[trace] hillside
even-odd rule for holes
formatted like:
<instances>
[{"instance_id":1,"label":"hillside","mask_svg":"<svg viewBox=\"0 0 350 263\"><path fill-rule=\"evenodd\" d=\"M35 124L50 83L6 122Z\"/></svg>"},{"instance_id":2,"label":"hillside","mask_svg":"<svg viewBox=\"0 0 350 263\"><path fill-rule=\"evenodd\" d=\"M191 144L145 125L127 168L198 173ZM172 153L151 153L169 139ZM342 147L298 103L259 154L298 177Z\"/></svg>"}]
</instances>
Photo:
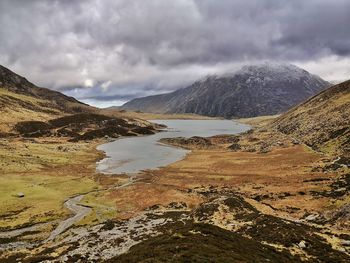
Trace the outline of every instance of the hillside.
<instances>
[{"instance_id":1,"label":"hillside","mask_svg":"<svg viewBox=\"0 0 350 263\"><path fill-rule=\"evenodd\" d=\"M0 131L7 132L19 121L40 120L46 120L63 115L68 114L84 112L93 112L97 109L82 103L71 97L66 96L62 93L44 88L38 87L23 77L0 65L0 113L2 113L2 120L0 126Z\"/></svg>"},{"instance_id":2,"label":"hillside","mask_svg":"<svg viewBox=\"0 0 350 263\"><path fill-rule=\"evenodd\" d=\"M330 85L330 84L319 77L311 74L304 70L293 65L285 64L275 64L266 63L256 65L246 66L232 75L218 76L212 76L202 80L198 81L187 87L170 93L134 99L120 107L125 110L139 110L145 112L170 113L192 113L210 116L219 116L227 118L238 117L249 117L278 114L287 110L299 103L319 92Z\"/></svg>"},{"instance_id":3,"label":"hillside","mask_svg":"<svg viewBox=\"0 0 350 263\"><path fill-rule=\"evenodd\" d=\"M301 141L314 148L325 152L350 154L350 81L347 81L331 87L289 111L275 120L270 126Z\"/></svg>"},{"instance_id":4,"label":"hillside","mask_svg":"<svg viewBox=\"0 0 350 263\"><path fill-rule=\"evenodd\" d=\"M124 116L118 112L98 109L85 104L72 97L69 97L59 92L44 88L38 87L24 78L4 67L0 66L0 112L2 115L0 126L0 137L18 136L31 138L48 137L62 137L67 140L73 141L90 140L107 137L132 136L147 134L153 134L157 126L145 121L127 116Z\"/></svg>"}]
</instances>

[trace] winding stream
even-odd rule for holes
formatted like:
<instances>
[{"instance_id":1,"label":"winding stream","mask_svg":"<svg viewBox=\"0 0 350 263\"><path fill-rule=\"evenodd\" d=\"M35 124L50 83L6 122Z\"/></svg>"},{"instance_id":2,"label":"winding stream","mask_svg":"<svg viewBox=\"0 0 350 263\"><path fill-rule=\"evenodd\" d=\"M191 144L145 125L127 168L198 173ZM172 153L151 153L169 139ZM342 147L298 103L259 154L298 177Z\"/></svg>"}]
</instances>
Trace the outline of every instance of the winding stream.
<instances>
[{"instance_id":1,"label":"winding stream","mask_svg":"<svg viewBox=\"0 0 350 263\"><path fill-rule=\"evenodd\" d=\"M105 151L108 157L99 162L97 170L104 173L112 173L116 174L121 173L134 174L144 169L154 169L182 159L189 151L178 148L167 146L158 142L162 138L201 136L211 136L221 134L235 134L249 130L249 126L237 122L226 120L157 120L156 122L168 126L166 132L161 132L154 135L138 137L124 138L108 143L99 146L97 149ZM63 205L72 212L73 216L61 222L55 230L51 234L48 240L53 240L61 233L65 231L75 223L79 221L91 212L91 208L79 204L80 200L86 195L84 194L69 198ZM120 186L114 187L116 189L123 188L134 183L134 177L130 177L128 182Z\"/></svg>"},{"instance_id":2,"label":"winding stream","mask_svg":"<svg viewBox=\"0 0 350 263\"><path fill-rule=\"evenodd\" d=\"M70 217L65 220L61 221L59 225L52 231L49 237L46 241L50 241L55 239L58 235L62 233L73 225L81 220L93 210L89 207L79 204L82 199L87 193L73 197L69 198L64 204L65 207L72 212L73 216ZM90 191L89 193L93 192L97 192L104 191L112 189L120 189L128 186L132 184L136 181L133 177L130 177L129 181L119 186L113 186L109 188L105 189L101 189Z\"/></svg>"},{"instance_id":3,"label":"winding stream","mask_svg":"<svg viewBox=\"0 0 350 263\"><path fill-rule=\"evenodd\" d=\"M251 128L247 125L228 120L156 120L155 122L166 125L168 128L163 132L148 136L122 138L115 141L98 146L98 150L105 151L108 157L97 163L97 171L108 174L136 174L145 169L155 169L183 159L189 151L182 149L165 145L158 142L161 138L185 137L200 136L205 137L222 134L235 134L243 132ZM72 212L72 216L60 222L58 226L52 231L50 235L44 242L54 240L57 236L65 231L77 222L78 222L91 212L91 208L79 204L82 199L87 193L68 198L63 205ZM10 231L0 232L0 237L5 238L15 237L29 231L34 231L49 222L21 229ZM111 188L117 189L126 187L132 184L136 181L134 176L130 176L129 181L123 185L112 187ZM92 192L103 191L108 189L92 190Z\"/></svg>"}]
</instances>

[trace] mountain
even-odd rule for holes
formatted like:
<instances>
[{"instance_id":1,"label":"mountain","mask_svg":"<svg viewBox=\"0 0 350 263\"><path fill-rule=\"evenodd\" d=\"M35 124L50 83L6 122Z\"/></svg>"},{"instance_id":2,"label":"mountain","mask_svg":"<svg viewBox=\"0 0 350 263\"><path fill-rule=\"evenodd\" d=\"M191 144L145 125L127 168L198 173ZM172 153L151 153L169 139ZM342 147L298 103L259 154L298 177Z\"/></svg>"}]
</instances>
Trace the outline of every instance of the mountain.
<instances>
[{"instance_id":1,"label":"mountain","mask_svg":"<svg viewBox=\"0 0 350 263\"><path fill-rule=\"evenodd\" d=\"M19 121L40 120L46 120L64 115L85 112L93 112L97 110L93 107L89 106L59 92L44 88L38 87L23 77L0 65L0 112L2 115L0 126L0 131L7 132Z\"/></svg>"},{"instance_id":2,"label":"mountain","mask_svg":"<svg viewBox=\"0 0 350 263\"><path fill-rule=\"evenodd\" d=\"M169 113L192 113L211 116L220 116L228 118L237 117L252 117L256 116L277 114L285 111L308 98L316 94L325 88L331 85L319 77L293 65L276 63L265 63L245 66L238 71L231 75L217 76L211 76L203 80L198 81L187 87L170 93L134 99L120 107L125 110L138 110L146 112Z\"/></svg>"},{"instance_id":3,"label":"mountain","mask_svg":"<svg viewBox=\"0 0 350 263\"><path fill-rule=\"evenodd\" d=\"M59 92L55 91L45 88L38 87L23 77L0 65L0 88L8 91L14 93L32 97L36 99L43 100L50 104L52 108L65 112L69 112L74 113L81 111L84 109L86 110L88 105L81 102L72 97L67 96ZM44 106L48 106L50 105L41 105ZM24 107L27 105L23 105Z\"/></svg>"},{"instance_id":4,"label":"mountain","mask_svg":"<svg viewBox=\"0 0 350 263\"><path fill-rule=\"evenodd\" d=\"M0 65L0 112L1 116L0 129L0 138L21 137L29 138L50 137L63 137L70 141L89 140L108 137L131 136L135 136L143 134L153 134L159 126L150 123L146 121L133 119L119 114L113 111L102 110L92 107L81 102L72 97L67 96L59 92L44 88L38 87L24 78L4 67Z\"/></svg>"},{"instance_id":5,"label":"mountain","mask_svg":"<svg viewBox=\"0 0 350 263\"><path fill-rule=\"evenodd\" d=\"M303 103L292 109L275 120L271 125L274 128L283 133L288 134L297 139L305 143L315 149L325 152L335 153L340 155L344 154L350 157L350 80L331 87L327 89Z\"/></svg>"}]
</instances>

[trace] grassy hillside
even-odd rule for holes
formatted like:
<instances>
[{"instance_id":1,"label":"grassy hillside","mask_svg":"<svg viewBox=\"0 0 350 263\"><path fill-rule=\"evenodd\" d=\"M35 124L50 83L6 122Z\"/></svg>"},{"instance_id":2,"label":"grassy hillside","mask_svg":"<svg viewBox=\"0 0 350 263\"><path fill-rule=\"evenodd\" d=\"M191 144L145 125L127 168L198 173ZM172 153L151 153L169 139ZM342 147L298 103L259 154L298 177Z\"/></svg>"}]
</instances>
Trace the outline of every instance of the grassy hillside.
<instances>
[{"instance_id":1,"label":"grassy hillside","mask_svg":"<svg viewBox=\"0 0 350 263\"><path fill-rule=\"evenodd\" d=\"M96 112L95 108L82 103L71 97L66 96L62 93L44 88L38 87L24 78L4 67L0 66L0 113L1 115L0 132L10 132L15 123L20 121L43 120L47 120L68 114L84 112Z\"/></svg>"},{"instance_id":2,"label":"grassy hillside","mask_svg":"<svg viewBox=\"0 0 350 263\"><path fill-rule=\"evenodd\" d=\"M59 116L63 114L60 110L51 108L44 103L48 103L44 100L29 96L21 94L17 94L13 92L7 90L3 88L0 88L0 112L2 116L0 126L0 131L5 132L9 132L16 123L20 121L41 120L47 120L55 116Z\"/></svg>"},{"instance_id":3,"label":"grassy hillside","mask_svg":"<svg viewBox=\"0 0 350 263\"><path fill-rule=\"evenodd\" d=\"M270 126L305 143L315 149L325 152L337 154L344 154L349 155L350 151L350 81L347 81L330 88L313 97L305 102L292 109L285 114L276 119Z\"/></svg>"}]
</instances>

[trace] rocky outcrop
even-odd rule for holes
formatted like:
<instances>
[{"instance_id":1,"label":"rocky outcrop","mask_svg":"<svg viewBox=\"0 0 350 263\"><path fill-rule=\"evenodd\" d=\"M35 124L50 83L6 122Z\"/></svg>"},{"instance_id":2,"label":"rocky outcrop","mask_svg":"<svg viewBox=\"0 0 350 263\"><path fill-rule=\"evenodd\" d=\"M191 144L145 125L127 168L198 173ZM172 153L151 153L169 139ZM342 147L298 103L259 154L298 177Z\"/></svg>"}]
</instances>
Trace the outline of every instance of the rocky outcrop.
<instances>
[{"instance_id":1,"label":"rocky outcrop","mask_svg":"<svg viewBox=\"0 0 350 263\"><path fill-rule=\"evenodd\" d=\"M211 142L210 138L206 138L197 136L192 136L194 137L186 138L182 137L170 138L164 138L160 139L160 142L174 146L181 147L185 149L206 149L212 147L213 145Z\"/></svg>"}]
</instances>

